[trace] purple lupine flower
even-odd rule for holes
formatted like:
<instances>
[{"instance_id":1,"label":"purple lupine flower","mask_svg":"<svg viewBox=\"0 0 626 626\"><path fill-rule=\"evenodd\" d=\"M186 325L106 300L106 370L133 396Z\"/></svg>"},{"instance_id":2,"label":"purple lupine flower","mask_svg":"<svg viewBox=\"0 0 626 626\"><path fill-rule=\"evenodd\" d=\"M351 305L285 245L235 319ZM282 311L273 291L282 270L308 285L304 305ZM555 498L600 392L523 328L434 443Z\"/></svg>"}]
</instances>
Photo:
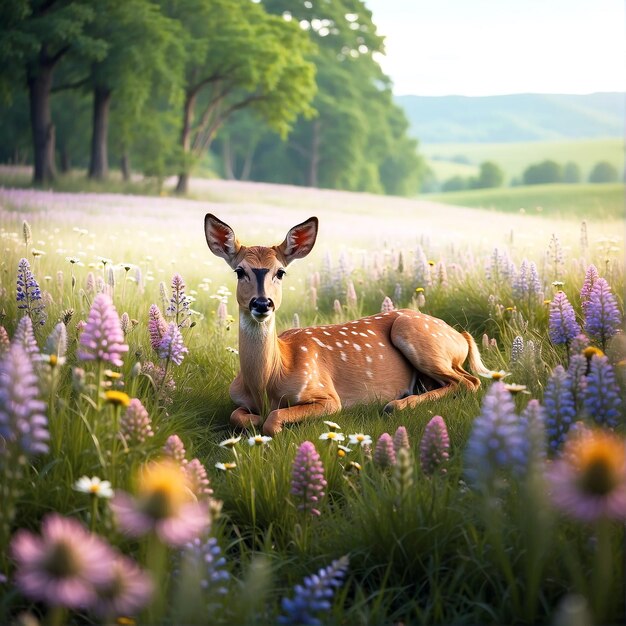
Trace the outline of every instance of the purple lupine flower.
<instances>
[{"instance_id":1,"label":"purple lupine flower","mask_svg":"<svg viewBox=\"0 0 626 626\"><path fill-rule=\"evenodd\" d=\"M574 338L571 342L570 347L571 354L577 354L582 353L584 349L588 347L590 343L589 338L585 334L581 333Z\"/></svg>"},{"instance_id":2,"label":"purple lupine flower","mask_svg":"<svg viewBox=\"0 0 626 626\"><path fill-rule=\"evenodd\" d=\"M211 497L213 493L205 466L201 463L199 459L195 458L184 465L184 471L187 477L191 491L199 500L204 500Z\"/></svg>"},{"instance_id":3,"label":"purple lupine flower","mask_svg":"<svg viewBox=\"0 0 626 626\"><path fill-rule=\"evenodd\" d=\"M41 325L45 324L46 318L45 309L40 288L30 268L29 262L24 257L18 262L17 283L17 295L16 297L19 309L24 310L31 320Z\"/></svg>"},{"instance_id":4,"label":"purple lupine flower","mask_svg":"<svg viewBox=\"0 0 626 626\"><path fill-rule=\"evenodd\" d=\"M575 337L580 334L581 330L580 326L576 320L575 313L573 308L564 292L558 291L554 296L550 304L549 323L549 334L551 341L555 344L568 344Z\"/></svg>"},{"instance_id":5,"label":"purple lupine flower","mask_svg":"<svg viewBox=\"0 0 626 626\"><path fill-rule=\"evenodd\" d=\"M8 351L0 361L0 436L9 445L14 444L25 454L30 455L47 453L49 436L47 419L44 413L46 407L45 403L37 399L38 393L37 378L34 372L33 365L28 355L20 344L12 344ZM7 448L0 447L0 453Z\"/></svg>"},{"instance_id":6,"label":"purple lupine flower","mask_svg":"<svg viewBox=\"0 0 626 626\"><path fill-rule=\"evenodd\" d=\"M30 317L24 316L19 320L12 343L21 345L24 349L31 359L35 360L39 355L39 348L34 333L33 325Z\"/></svg>"},{"instance_id":7,"label":"purple lupine flower","mask_svg":"<svg viewBox=\"0 0 626 626\"><path fill-rule=\"evenodd\" d=\"M563 267L563 249L559 239L556 234L552 234L548 249L548 258L552 263L554 271L554 280L559 280L561 276Z\"/></svg>"},{"instance_id":8,"label":"purple lupine flower","mask_svg":"<svg viewBox=\"0 0 626 626\"><path fill-rule=\"evenodd\" d=\"M382 302L381 307L381 313L387 313L392 312L395 308L395 307L392 300L387 296L386 295Z\"/></svg>"},{"instance_id":9,"label":"purple lupine flower","mask_svg":"<svg viewBox=\"0 0 626 626\"><path fill-rule=\"evenodd\" d=\"M178 326L175 322L171 322L166 333L164 335L158 349L158 354L160 358L169 360L177 365L181 364L188 349L184 346L182 334Z\"/></svg>"},{"instance_id":10,"label":"purple lupine flower","mask_svg":"<svg viewBox=\"0 0 626 626\"><path fill-rule=\"evenodd\" d=\"M580 294L581 307L585 315L587 315L587 308L591 295L594 286L599 277L598 271L595 265L592 264L587 268L584 282Z\"/></svg>"},{"instance_id":11,"label":"purple lupine flower","mask_svg":"<svg viewBox=\"0 0 626 626\"><path fill-rule=\"evenodd\" d=\"M128 445L135 445L144 443L149 438L154 436L150 417L147 411L139 399L133 398L120 419L120 431Z\"/></svg>"},{"instance_id":12,"label":"purple lupine flower","mask_svg":"<svg viewBox=\"0 0 626 626\"><path fill-rule=\"evenodd\" d=\"M10 341L9 336L5 328L0 325L0 359L9 349L10 345Z\"/></svg>"},{"instance_id":13,"label":"purple lupine flower","mask_svg":"<svg viewBox=\"0 0 626 626\"><path fill-rule=\"evenodd\" d=\"M521 264L513 282L513 296L518 299L527 298L530 290L529 285L529 262L525 258Z\"/></svg>"},{"instance_id":14,"label":"purple lupine flower","mask_svg":"<svg viewBox=\"0 0 626 626\"><path fill-rule=\"evenodd\" d=\"M394 449L397 454L401 448L410 449L408 434L406 428L403 426L399 426L394 434L393 442L394 444Z\"/></svg>"},{"instance_id":15,"label":"purple lupine flower","mask_svg":"<svg viewBox=\"0 0 626 626\"><path fill-rule=\"evenodd\" d=\"M420 462L423 472L428 475L432 475L439 469L442 474L446 472L445 464L449 458L449 436L445 422L441 416L435 416L427 423L420 445Z\"/></svg>"},{"instance_id":16,"label":"purple lupine flower","mask_svg":"<svg viewBox=\"0 0 626 626\"><path fill-rule=\"evenodd\" d=\"M324 477L324 468L320 457L313 443L309 441L305 441L299 446L292 466L291 493L297 501L297 509L319 517L320 512L317 507L325 494L324 489L327 483Z\"/></svg>"},{"instance_id":17,"label":"purple lupine flower","mask_svg":"<svg viewBox=\"0 0 626 626\"><path fill-rule=\"evenodd\" d=\"M617 333L622 320L620 312L615 298L607 281L603 278L598 278L595 282L585 309L586 316L585 327L587 334L598 341L604 349L609 339Z\"/></svg>"},{"instance_id":18,"label":"purple lupine flower","mask_svg":"<svg viewBox=\"0 0 626 626\"><path fill-rule=\"evenodd\" d=\"M55 356L58 358L64 358L67 351L67 332L65 324L62 322L58 322L48 337L44 347L43 352L48 355Z\"/></svg>"},{"instance_id":19,"label":"purple lupine flower","mask_svg":"<svg viewBox=\"0 0 626 626\"><path fill-rule=\"evenodd\" d=\"M346 299L346 303L349 308L353 308L357 306L357 296L355 288L352 280L349 280L347 284Z\"/></svg>"},{"instance_id":20,"label":"purple lupine flower","mask_svg":"<svg viewBox=\"0 0 626 626\"><path fill-rule=\"evenodd\" d=\"M164 318L159 308L156 304L151 304L149 311L149 318L148 327L150 338L151 347L157 352L162 340L168 329L168 324Z\"/></svg>"},{"instance_id":21,"label":"purple lupine flower","mask_svg":"<svg viewBox=\"0 0 626 626\"><path fill-rule=\"evenodd\" d=\"M589 365L587 358L582 354L574 354L570 359L567 371L570 382L570 387L574 402L574 405L577 411L582 407L583 400L587 383L587 376Z\"/></svg>"},{"instance_id":22,"label":"purple lupine flower","mask_svg":"<svg viewBox=\"0 0 626 626\"><path fill-rule=\"evenodd\" d=\"M512 365L518 363L521 359L524 352L524 342L523 338L519 335L517 335L512 342L510 362Z\"/></svg>"},{"instance_id":23,"label":"purple lupine flower","mask_svg":"<svg viewBox=\"0 0 626 626\"><path fill-rule=\"evenodd\" d=\"M278 623L285 625L300 625L321 626L323 622L313 614L322 611L329 611L331 607L331 601L337 588L342 585L349 563L348 557L345 556L332 562L330 566L320 569L316 575L305 577L302 585L295 585L293 599L283 598L281 604L284 614L278 617Z\"/></svg>"},{"instance_id":24,"label":"purple lupine flower","mask_svg":"<svg viewBox=\"0 0 626 626\"><path fill-rule=\"evenodd\" d=\"M87 323L80 337L78 355L79 359L88 361L93 360L107 362L119 367L123 365L122 356L129 350L128 345L124 343L124 337L117 312L109 296L100 292L94 299L88 316Z\"/></svg>"},{"instance_id":25,"label":"purple lupine flower","mask_svg":"<svg viewBox=\"0 0 626 626\"><path fill-rule=\"evenodd\" d=\"M543 403L546 410L546 429L550 447L555 451L565 440L566 436L576 417L576 408L571 386L571 380L563 366L557 364L546 384Z\"/></svg>"},{"instance_id":26,"label":"purple lupine flower","mask_svg":"<svg viewBox=\"0 0 626 626\"><path fill-rule=\"evenodd\" d=\"M62 606L74 609L87 609L93 607L97 599L96 585L105 585L111 582L114 554L111 548L98 536L88 532L78 521L60 516L56 513L50 513L42 520L40 537L24 529L17 531L11 542L11 553L16 562L15 582L18 589L31 600L42 601L51 606Z\"/></svg>"},{"instance_id":27,"label":"purple lupine flower","mask_svg":"<svg viewBox=\"0 0 626 626\"><path fill-rule=\"evenodd\" d=\"M591 359L583 401L585 410L590 417L599 425L613 428L618 425L622 400L619 387L616 381L614 369L606 356L594 355Z\"/></svg>"},{"instance_id":28,"label":"purple lupine flower","mask_svg":"<svg viewBox=\"0 0 626 626\"><path fill-rule=\"evenodd\" d=\"M476 486L488 486L492 484L498 470L511 471L519 474L526 464L524 445L524 433L516 414L512 395L500 381L494 383L484 397L480 415L475 419L465 453L466 476Z\"/></svg>"},{"instance_id":29,"label":"purple lupine flower","mask_svg":"<svg viewBox=\"0 0 626 626\"><path fill-rule=\"evenodd\" d=\"M186 458L186 452L184 444L178 435L174 434L168 437L162 451L165 456L171 459L179 465L183 465L187 463Z\"/></svg>"},{"instance_id":30,"label":"purple lupine flower","mask_svg":"<svg viewBox=\"0 0 626 626\"><path fill-rule=\"evenodd\" d=\"M174 273L171 283L172 293L166 312L166 316L175 318L177 326L189 325L190 311L191 298L185 294L186 285L181 275L177 273Z\"/></svg>"},{"instance_id":31,"label":"purple lupine flower","mask_svg":"<svg viewBox=\"0 0 626 626\"><path fill-rule=\"evenodd\" d=\"M213 536L208 539L204 540L197 538L192 541L185 544L184 549L183 558L188 564L192 566L199 579L199 584L202 589L210 593L221 595L225 595L228 591L226 586L230 579L230 575L226 568L226 559L223 557L221 549L217 541Z\"/></svg>"},{"instance_id":32,"label":"purple lupine flower","mask_svg":"<svg viewBox=\"0 0 626 626\"><path fill-rule=\"evenodd\" d=\"M103 584L101 583L94 585L98 596L91 610L96 616L103 618L109 618L113 615L118 616L124 616L135 615L148 604L153 594L154 585L150 575L144 571L131 559L121 554L116 554L110 568L110 580Z\"/></svg>"},{"instance_id":33,"label":"purple lupine flower","mask_svg":"<svg viewBox=\"0 0 626 626\"><path fill-rule=\"evenodd\" d=\"M526 449L525 454L528 460L528 466L537 465L545 459L546 455L546 412L543 406L535 399L531 399L520 416L520 423L525 434L524 438L524 442Z\"/></svg>"},{"instance_id":34,"label":"purple lupine flower","mask_svg":"<svg viewBox=\"0 0 626 626\"><path fill-rule=\"evenodd\" d=\"M396 463L396 457L392 437L387 433L383 433L379 438L376 444L374 452L374 462L383 469L394 466Z\"/></svg>"}]
</instances>

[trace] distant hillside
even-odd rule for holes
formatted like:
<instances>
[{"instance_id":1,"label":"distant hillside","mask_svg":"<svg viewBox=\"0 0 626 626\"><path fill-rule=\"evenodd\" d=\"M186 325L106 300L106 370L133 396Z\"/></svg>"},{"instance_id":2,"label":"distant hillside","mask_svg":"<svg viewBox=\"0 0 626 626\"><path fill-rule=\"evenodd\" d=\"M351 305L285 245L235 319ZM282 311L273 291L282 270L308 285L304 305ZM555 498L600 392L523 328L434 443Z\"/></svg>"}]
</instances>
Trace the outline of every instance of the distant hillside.
<instances>
[{"instance_id":1,"label":"distant hillside","mask_svg":"<svg viewBox=\"0 0 626 626\"><path fill-rule=\"evenodd\" d=\"M441 97L411 96L396 96L397 103L404 108L411 125L411 133L423 144L438 143L510 142L611 137L624 137L625 93L596 93L588 95L568 95L524 94L482 97L449 96Z\"/></svg>"}]
</instances>

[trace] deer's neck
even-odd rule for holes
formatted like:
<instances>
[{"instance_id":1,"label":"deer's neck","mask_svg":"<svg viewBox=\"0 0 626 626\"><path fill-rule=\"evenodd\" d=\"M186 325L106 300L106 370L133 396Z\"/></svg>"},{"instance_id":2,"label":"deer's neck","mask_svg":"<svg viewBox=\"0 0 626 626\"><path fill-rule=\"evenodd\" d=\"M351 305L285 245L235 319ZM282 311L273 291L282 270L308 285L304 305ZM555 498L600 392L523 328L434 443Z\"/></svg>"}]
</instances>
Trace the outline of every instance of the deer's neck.
<instances>
[{"instance_id":1,"label":"deer's neck","mask_svg":"<svg viewBox=\"0 0 626 626\"><path fill-rule=\"evenodd\" d=\"M246 387L258 403L258 408L260 409L270 382L280 374L282 365L280 346L275 324L275 316L273 315L266 321L262 323L256 322L247 311L240 311L239 334L239 347L240 369Z\"/></svg>"}]
</instances>

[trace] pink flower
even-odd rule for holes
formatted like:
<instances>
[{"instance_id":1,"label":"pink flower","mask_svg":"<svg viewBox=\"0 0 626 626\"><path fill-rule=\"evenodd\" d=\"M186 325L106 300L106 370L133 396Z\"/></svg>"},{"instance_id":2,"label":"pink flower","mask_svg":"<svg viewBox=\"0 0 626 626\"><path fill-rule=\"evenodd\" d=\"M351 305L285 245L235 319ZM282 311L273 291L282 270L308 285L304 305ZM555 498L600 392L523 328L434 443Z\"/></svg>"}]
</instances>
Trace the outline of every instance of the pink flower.
<instances>
[{"instance_id":1,"label":"pink flower","mask_svg":"<svg viewBox=\"0 0 626 626\"><path fill-rule=\"evenodd\" d=\"M383 468L391 467L396 464L396 456L391 436L387 433L383 433L379 438L375 447L374 454L374 460L376 464Z\"/></svg>"},{"instance_id":2,"label":"pink flower","mask_svg":"<svg viewBox=\"0 0 626 626\"><path fill-rule=\"evenodd\" d=\"M149 311L149 318L148 327L151 345L154 350L158 351L159 347L164 336L168 329L168 323L164 318L159 308L156 304L152 304Z\"/></svg>"},{"instance_id":3,"label":"pink flower","mask_svg":"<svg viewBox=\"0 0 626 626\"><path fill-rule=\"evenodd\" d=\"M324 468L320 457L313 443L305 440L298 449L292 466L291 493L297 501L297 509L317 516L321 515L318 507L321 500L325 494L324 490L327 484L324 475Z\"/></svg>"},{"instance_id":4,"label":"pink flower","mask_svg":"<svg viewBox=\"0 0 626 626\"><path fill-rule=\"evenodd\" d=\"M449 459L449 438L445 422L441 416L435 416L427 423L420 446L420 461L422 469L424 473L430 475L434 474L439 467L444 474L446 470L442 465Z\"/></svg>"},{"instance_id":5,"label":"pink flower","mask_svg":"<svg viewBox=\"0 0 626 626\"><path fill-rule=\"evenodd\" d=\"M88 316L86 326L80 337L80 344L78 352L78 357L83 360L91 360L104 361L119 367L123 366L122 355L130 349L124 342L124 337L119 317L115 308L109 296L103 293L99 293L94 300Z\"/></svg>"},{"instance_id":6,"label":"pink flower","mask_svg":"<svg viewBox=\"0 0 626 626\"><path fill-rule=\"evenodd\" d=\"M43 518L40 537L26 530L19 530L14 536L11 543L11 551L17 566L15 577L17 586L28 598L55 606L59 605L74 609L93 607L97 598L96 585L105 585L111 582L111 569L114 559L114 554L111 548L98 536L88 532L78 521L52 513Z\"/></svg>"},{"instance_id":7,"label":"pink flower","mask_svg":"<svg viewBox=\"0 0 626 626\"><path fill-rule=\"evenodd\" d=\"M396 431L393 438L394 448L396 455L401 448L410 449L408 434L405 426L399 426Z\"/></svg>"}]
</instances>

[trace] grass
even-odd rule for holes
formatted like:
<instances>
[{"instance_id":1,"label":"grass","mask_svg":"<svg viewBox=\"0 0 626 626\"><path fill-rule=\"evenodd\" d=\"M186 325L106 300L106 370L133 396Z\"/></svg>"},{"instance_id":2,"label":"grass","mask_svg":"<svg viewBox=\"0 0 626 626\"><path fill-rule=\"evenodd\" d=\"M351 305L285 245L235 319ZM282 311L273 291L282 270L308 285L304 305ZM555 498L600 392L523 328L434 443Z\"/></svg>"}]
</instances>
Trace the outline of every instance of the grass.
<instances>
[{"instance_id":1,"label":"grass","mask_svg":"<svg viewBox=\"0 0 626 626\"><path fill-rule=\"evenodd\" d=\"M598 220L624 219L625 186L619 183L611 184L589 184L571 185L559 184L487 189L431 194L425 197L432 200L456 205L494 210L500 212L536 215L545 215L553 217L579 220L591 217Z\"/></svg>"},{"instance_id":2,"label":"grass","mask_svg":"<svg viewBox=\"0 0 626 626\"><path fill-rule=\"evenodd\" d=\"M578 164L581 170L583 181L587 179L594 165L600 161L609 161L620 172L624 172L624 138L616 138L503 143L489 144L474 143L470 144L420 144L420 150L436 168L447 162L451 162L454 157L461 156L467 158L470 164L476 166L487 160L496 162L504 171L509 181L515 178L521 179L524 170L531 164L550 159L562 164L572 161Z\"/></svg>"},{"instance_id":3,"label":"grass","mask_svg":"<svg viewBox=\"0 0 626 626\"><path fill-rule=\"evenodd\" d=\"M486 340L482 358L490 368L512 370L511 378L540 399L551 369L566 359L565 351L547 340L547 307L539 297L532 301L515 298L503 264L499 273L486 274L496 245L519 265L523 257L537 262L546 298L559 277L581 320L578 295L587 262L595 262L619 295L624 285L623 241L615 236L618 222L587 213L588 247L580 243L580 224L551 215L533 216L462 209L433 202L266 185L194 181L199 200L0 190L3 256L0 262L0 322L13 336L19 315L15 299L17 261L26 255L46 295L48 322L36 332L40 347L64 311L75 309L68 326L68 360L52 381L39 369L50 421L52 453L29 461L11 493L17 511L9 529L37 530L43 515L54 510L92 524L89 498L71 488L82 473L107 478L117 490L133 490L133 475L147 459L158 457L167 438L176 432L185 444L187 459L198 458L206 468L216 498L222 502L222 514L212 527L230 573L225 595L211 595L194 584L202 574L185 572L178 549L170 549L158 605L161 623L275 623L284 597L293 597L293 585L346 553L350 558L348 578L321 619L327 624L450 623L551 623L561 601L571 590L585 595L599 623L618 620L623 611L620 524L608 528L613 557L598 565L593 540L599 530L562 517L548 504L543 476L518 480L510 476L490 495L466 483L464 453L489 382L476 395L465 391L405 412L382 415L382 403L352 407L333 417L346 433L365 432L375 439L406 425L412 454L405 469L380 470L359 447L344 458L318 438L326 427L317 419L288 427L265 448L236 447L238 469L221 473L214 464L236 458L218 443L232 434L227 420L233 408L227 388L237 371L237 325L219 324L216 314L219 299L226 301L229 314L236 317L232 271L207 251L201 227L204 212L211 211L231 224L245 243L279 243L289 227L316 212L323 223L315 254L290 268L277 326L288 328L296 312L302 325L333 322L379 311L385 294L399 306L415 306L415 287L426 289L422 310ZM78 321L87 318L93 297L88 273L108 284L118 311L138 321L125 337L130 349L120 370L125 391L144 402L155 434L144 443L124 448L112 425L118 417L112 405L97 406L97 367L77 359ZM144 374L137 375L137 363L159 360L149 341L147 323L150 304L167 307L172 273L182 273L192 298L192 325L181 328L189 353L180 366L169 365L177 388L169 402ZM299 515L288 490L295 449L305 439L314 442L321 455L328 484L319 519ZM437 413L445 418L452 443L447 473L430 478L419 468L419 443L428 421ZM148 539L131 539L118 532L106 503L101 504L95 532L148 568ZM13 587L0 603L0 622L26 608L47 619L47 607L31 603ZM517 335L538 347L521 362L511 364L512 341ZM560 235L563 266L545 261L551 233ZM586 583L602 570L609 600ZM356 308L347 309L346 288L351 279L359 296ZM14 574L14 564L7 557L5 534L1 573ZM72 368L85 369L85 384L72 383ZM23 242L23 219L32 227L32 242ZM530 396L516 395L516 410L521 413ZM311 296L311 277L320 277L316 300ZM346 471L351 458L362 464L362 472ZM332 311L335 298L343 304L340 317ZM136 265L127 275L119 262ZM70 256L79 257L84 265L70 265ZM113 259L105 269L98 256Z\"/></svg>"}]
</instances>

